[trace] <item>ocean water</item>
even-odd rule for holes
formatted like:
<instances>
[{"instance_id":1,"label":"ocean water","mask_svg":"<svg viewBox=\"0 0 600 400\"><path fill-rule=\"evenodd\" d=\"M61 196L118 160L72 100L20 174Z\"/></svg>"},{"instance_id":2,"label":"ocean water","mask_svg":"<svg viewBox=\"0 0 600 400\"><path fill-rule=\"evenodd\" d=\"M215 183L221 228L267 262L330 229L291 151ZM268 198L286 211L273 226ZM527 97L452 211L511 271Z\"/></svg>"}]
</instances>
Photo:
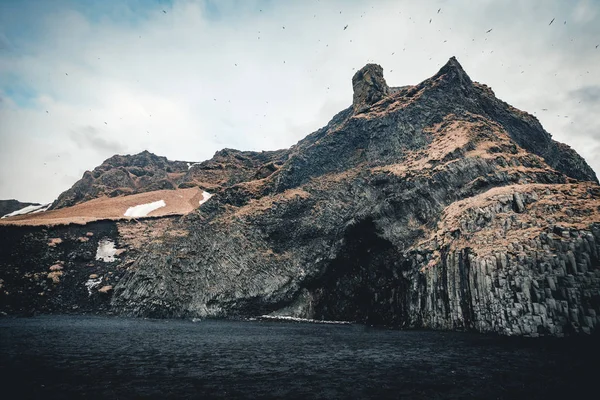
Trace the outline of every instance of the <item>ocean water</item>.
<instances>
[{"instance_id":1,"label":"ocean water","mask_svg":"<svg viewBox=\"0 0 600 400\"><path fill-rule=\"evenodd\" d=\"M593 338L571 340L510 338L457 332L407 331L388 330L357 325L328 325L287 322L154 320L80 316L43 316L30 318L0 318L0 386L3 399L39 398L44 399L100 398L117 399L152 398L291 398L354 399L407 398L426 399L467 398L498 399L594 398L597 393L600 359L598 341Z\"/></svg>"}]
</instances>

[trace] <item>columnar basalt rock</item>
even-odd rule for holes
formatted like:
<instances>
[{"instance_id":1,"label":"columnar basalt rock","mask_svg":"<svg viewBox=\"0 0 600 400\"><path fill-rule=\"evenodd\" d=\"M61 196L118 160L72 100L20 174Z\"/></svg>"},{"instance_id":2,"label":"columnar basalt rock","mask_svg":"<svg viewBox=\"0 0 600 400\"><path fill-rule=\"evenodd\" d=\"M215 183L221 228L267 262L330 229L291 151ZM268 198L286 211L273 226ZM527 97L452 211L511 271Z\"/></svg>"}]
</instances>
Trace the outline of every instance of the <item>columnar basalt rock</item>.
<instances>
[{"instance_id":1,"label":"columnar basalt rock","mask_svg":"<svg viewBox=\"0 0 600 400\"><path fill-rule=\"evenodd\" d=\"M123 266L120 278L100 299L111 298L111 311L123 315L161 317L217 317L273 315L332 320L346 320L399 327L470 330L529 336L597 333L600 313L600 187L594 171L569 147L554 141L534 117L496 98L491 88L471 80L454 57L432 77L416 85L389 89L379 66L370 63L353 77L354 105L336 115L328 124L285 151L258 153L224 150L208 161L191 167L185 175L196 182L212 182L220 188L198 211L170 221L169 229L157 233L152 229L138 228L147 235L121 234L114 240L127 242L136 237L136 257Z\"/></svg>"}]
</instances>

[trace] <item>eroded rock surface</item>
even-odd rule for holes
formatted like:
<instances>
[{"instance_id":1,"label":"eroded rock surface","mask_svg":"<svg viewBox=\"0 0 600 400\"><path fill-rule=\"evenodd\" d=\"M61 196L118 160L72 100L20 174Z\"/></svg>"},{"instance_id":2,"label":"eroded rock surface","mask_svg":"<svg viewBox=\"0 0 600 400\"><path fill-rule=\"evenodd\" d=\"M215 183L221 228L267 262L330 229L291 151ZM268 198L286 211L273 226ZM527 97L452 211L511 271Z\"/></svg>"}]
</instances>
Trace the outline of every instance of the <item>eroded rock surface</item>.
<instances>
[{"instance_id":1,"label":"eroded rock surface","mask_svg":"<svg viewBox=\"0 0 600 400\"><path fill-rule=\"evenodd\" d=\"M74 184L72 188L62 193L52 205L51 209L64 208L103 196L114 197L154 191L196 187L211 191L217 191L240 182L256 179L265 174L268 168L276 169L279 161L287 156L285 151L258 152L243 152L231 149L225 149L216 153L212 159L198 163L169 160L146 151L133 155L116 155L108 159L92 171L86 171L81 179Z\"/></svg>"},{"instance_id":2,"label":"eroded rock surface","mask_svg":"<svg viewBox=\"0 0 600 400\"><path fill-rule=\"evenodd\" d=\"M368 65L352 80L355 91L353 106L337 114L328 125L311 134L288 150L251 154L227 150L209 162L189 168L186 179L219 185L214 195L195 212L171 221L168 229L152 237L141 224L118 230L121 240L135 241L137 252L117 282L101 283L114 289L100 294L111 299L111 311L124 315L158 317L217 317L275 315L314 319L345 320L402 327L472 330L527 336L593 333L600 322L600 188L594 171L569 147L554 141L534 117L497 99L489 87L472 81L454 57L431 78L411 87L387 88L379 66Z\"/></svg>"},{"instance_id":3,"label":"eroded rock surface","mask_svg":"<svg viewBox=\"0 0 600 400\"><path fill-rule=\"evenodd\" d=\"M383 76L383 69L380 65L374 64L368 64L354 74L352 82L354 92L353 99L353 104L354 112L357 113L362 112L388 95L390 91L388 86Z\"/></svg>"}]
</instances>

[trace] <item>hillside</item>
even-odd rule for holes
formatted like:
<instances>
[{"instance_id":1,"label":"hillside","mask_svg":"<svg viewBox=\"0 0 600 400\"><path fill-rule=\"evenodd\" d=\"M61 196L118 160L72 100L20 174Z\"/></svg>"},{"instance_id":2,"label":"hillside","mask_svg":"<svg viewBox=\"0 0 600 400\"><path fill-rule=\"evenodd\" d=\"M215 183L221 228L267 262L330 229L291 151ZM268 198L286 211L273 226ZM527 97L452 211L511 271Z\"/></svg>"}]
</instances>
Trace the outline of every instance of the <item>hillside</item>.
<instances>
[{"instance_id":1,"label":"hillside","mask_svg":"<svg viewBox=\"0 0 600 400\"><path fill-rule=\"evenodd\" d=\"M198 208L202 201L208 199L210 195L206 192L202 193L197 187L188 189L162 190L111 198L107 197L102 197L77 204L73 206L41 212L4 218L0 221L0 225L33 226L47 226L77 224L83 225L97 220L122 220L135 217L161 217L173 215L184 215ZM130 215L126 212L131 208L145 205L163 201L164 204L142 216Z\"/></svg>"},{"instance_id":2,"label":"hillside","mask_svg":"<svg viewBox=\"0 0 600 400\"><path fill-rule=\"evenodd\" d=\"M14 199L8 200L0 200L0 218L6 215L30 206L39 206L39 203L31 203L21 202Z\"/></svg>"},{"instance_id":3,"label":"hillside","mask_svg":"<svg viewBox=\"0 0 600 400\"><path fill-rule=\"evenodd\" d=\"M146 151L133 155L116 155L106 160L92 171L86 171L81 179L69 189L61 194L51 206L52 210L71 206L100 197L118 197L160 190L169 190L199 187L211 192L241 182L263 177L273 172L276 168L277 162L286 155L284 151L262 152L246 152L230 149L225 149L216 153L212 159L198 163L169 160Z\"/></svg>"},{"instance_id":4,"label":"hillside","mask_svg":"<svg viewBox=\"0 0 600 400\"><path fill-rule=\"evenodd\" d=\"M553 140L535 117L496 98L491 88L473 81L454 57L432 77L414 86L388 87L379 65L368 64L353 77L353 105L334 116L330 123L285 151L258 153L224 150L208 161L194 166L167 164L160 167L181 175L171 181L173 188L188 182L216 195L195 211L164 223L170 227L150 239L150 220L136 225L142 234L133 245L125 223L115 224L109 237L136 257L99 265L120 276L102 306L121 315L156 317L220 317L268 315L325 320L342 320L409 328L454 329L527 336L593 333L600 320L600 186L593 171L574 150ZM88 173L89 184L79 183L53 205L54 209L93 196L117 185ZM110 175L119 173L132 192L148 189L130 176L132 167L120 165L102 169ZM10 251L2 250L3 272L20 268L46 268L18 260ZM62 230L63 243L50 250L78 258L75 240ZM53 237L52 231L18 232L43 245ZM11 298L20 285L32 285L12 274L5 298ZM3 235L18 234L8 227L1 231ZM59 301L53 311L68 307ZM92 291L89 296L105 296Z\"/></svg>"}]
</instances>

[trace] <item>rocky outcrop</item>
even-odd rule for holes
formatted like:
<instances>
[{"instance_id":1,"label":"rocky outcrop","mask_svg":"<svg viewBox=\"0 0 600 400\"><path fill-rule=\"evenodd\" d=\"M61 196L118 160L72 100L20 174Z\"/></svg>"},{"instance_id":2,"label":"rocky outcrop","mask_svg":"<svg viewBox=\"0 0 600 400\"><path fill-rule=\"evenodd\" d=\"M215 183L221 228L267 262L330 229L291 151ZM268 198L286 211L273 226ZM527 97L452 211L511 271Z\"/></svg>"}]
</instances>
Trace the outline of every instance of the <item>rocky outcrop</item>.
<instances>
[{"instance_id":1,"label":"rocky outcrop","mask_svg":"<svg viewBox=\"0 0 600 400\"><path fill-rule=\"evenodd\" d=\"M490 87L472 81L454 57L433 77L417 85L388 89L378 66L368 65L353 80L355 95L353 106L337 114L328 124L285 151L248 154L227 149L210 161L191 167L186 175L190 182L219 185L214 195L199 210L174 221L167 234L140 240L137 256L105 296L111 296L111 310L124 315L158 317L219 317L268 315L333 320L346 320L408 328L460 329L514 335L560 335L597 332L600 304L600 190L596 176L583 159L567 147L554 141L534 117L496 99Z\"/></svg>"},{"instance_id":2,"label":"rocky outcrop","mask_svg":"<svg viewBox=\"0 0 600 400\"><path fill-rule=\"evenodd\" d=\"M187 163L178 161L170 161L163 157L157 156L147 151L134 155L116 155L108 159L92 171L86 171L81 180L77 181L70 189L62 193L52 205L50 209L57 209L71 206L103 196L113 197L150 191L176 188L178 180L188 171Z\"/></svg>"},{"instance_id":3,"label":"rocky outcrop","mask_svg":"<svg viewBox=\"0 0 600 400\"><path fill-rule=\"evenodd\" d=\"M162 190L197 187L207 190L214 191L242 182L255 179L264 174L265 168L273 168L274 164L286 158L286 151L254 152L246 152L230 149L225 149L217 152L212 159L198 163L169 160L146 151L133 155L116 155L108 159L92 171L86 171L81 180L77 181L72 188L62 193L52 205L51 209L68 207L103 196L113 197ZM260 168L264 171L259 173Z\"/></svg>"},{"instance_id":4,"label":"rocky outcrop","mask_svg":"<svg viewBox=\"0 0 600 400\"><path fill-rule=\"evenodd\" d=\"M353 100L353 108L355 113L359 113L376 103L388 95L390 91L383 76L383 68L376 64L367 64L367 65L355 73L352 79L353 91L354 91Z\"/></svg>"},{"instance_id":5,"label":"rocky outcrop","mask_svg":"<svg viewBox=\"0 0 600 400\"><path fill-rule=\"evenodd\" d=\"M495 99L490 89L472 81L454 58L435 75L421 84L391 91L387 96L360 97L361 111L344 110L326 126L292 147L288 159L270 175L251 186L240 184L215 196L199 214L187 217L184 223L191 235L176 244L158 244L136 261L137 269L115 288L114 307L125 314L166 317L251 315L268 314L321 319L348 320L405 327L464 329L528 335L591 332L597 324L594 317L599 305L597 228L600 218L595 205L600 197L596 177L583 160L554 142L533 117ZM557 224L568 228L573 237L558 239L553 236ZM570 260L587 267L563 272L561 261ZM567 162L557 163L550 153L559 151ZM358 92L368 93L369 87L360 83Z\"/></svg>"},{"instance_id":6,"label":"rocky outcrop","mask_svg":"<svg viewBox=\"0 0 600 400\"><path fill-rule=\"evenodd\" d=\"M240 183L264 178L277 169L287 158L288 154L287 150L256 152L244 151L240 151L232 149L224 149L219 151L209 160L192 165L182 180L186 185L190 183L201 187L205 189L213 191L232 186Z\"/></svg>"}]
</instances>

